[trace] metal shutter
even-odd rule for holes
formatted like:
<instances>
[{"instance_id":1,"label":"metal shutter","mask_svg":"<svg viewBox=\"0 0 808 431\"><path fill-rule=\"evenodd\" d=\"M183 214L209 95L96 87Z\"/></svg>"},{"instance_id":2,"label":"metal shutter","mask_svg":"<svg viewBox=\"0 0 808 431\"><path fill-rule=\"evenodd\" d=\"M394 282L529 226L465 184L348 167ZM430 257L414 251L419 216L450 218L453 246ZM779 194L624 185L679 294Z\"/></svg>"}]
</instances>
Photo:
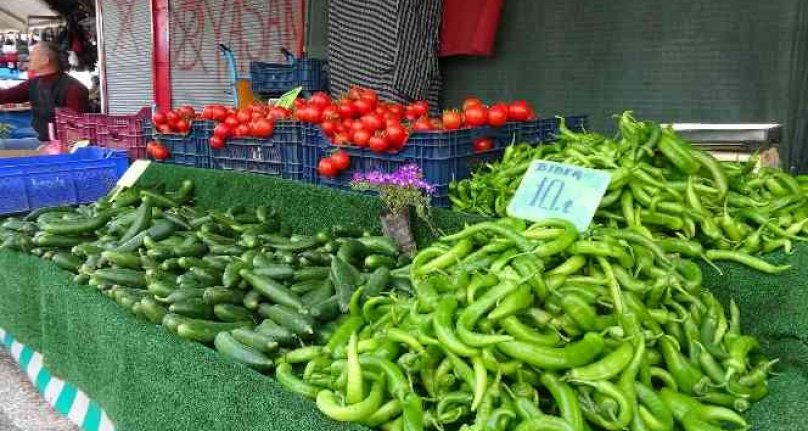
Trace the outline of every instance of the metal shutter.
<instances>
[{"instance_id":1,"label":"metal shutter","mask_svg":"<svg viewBox=\"0 0 808 431\"><path fill-rule=\"evenodd\" d=\"M98 31L103 37L104 62L107 112L115 114L133 114L143 107L152 105L153 93L151 66L152 59L151 26L151 15L149 3L141 0L98 0L96 4L100 6L101 26Z\"/></svg>"},{"instance_id":2,"label":"metal shutter","mask_svg":"<svg viewBox=\"0 0 808 431\"><path fill-rule=\"evenodd\" d=\"M304 31L304 0L244 0L235 2L230 0L171 0L170 5L170 31L172 104L176 106L187 104L197 107L213 103L232 104L227 66L218 48L219 42L229 46L235 55L240 78L249 78L249 61L279 62L284 61L279 48L284 47L298 55L302 47Z\"/></svg>"}]
</instances>

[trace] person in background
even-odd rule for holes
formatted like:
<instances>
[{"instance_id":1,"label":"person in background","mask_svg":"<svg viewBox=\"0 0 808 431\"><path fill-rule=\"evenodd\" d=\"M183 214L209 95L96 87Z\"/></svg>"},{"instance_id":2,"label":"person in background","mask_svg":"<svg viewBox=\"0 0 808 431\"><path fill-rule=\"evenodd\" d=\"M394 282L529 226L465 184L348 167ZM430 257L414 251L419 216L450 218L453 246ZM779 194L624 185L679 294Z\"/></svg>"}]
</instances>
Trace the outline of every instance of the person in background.
<instances>
[{"instance_id":1,"label":"person in background","mask_svg":"<svg viewBox=\"0 0 808 431\"><path fill-rule=\"evenodd\" d=\"M64 72L60 53L56 45L49 42L40 42L32 47L29 58L29 75L32 71L35 76L14 87L4 90L0 90L0 104L30 102L32 111L32 125L40 141L49 141L48 124L54 122L56 108L65 107L77 112L86 112L88 107L88 89L77 80Z\"/></svg>"}]
</instances>

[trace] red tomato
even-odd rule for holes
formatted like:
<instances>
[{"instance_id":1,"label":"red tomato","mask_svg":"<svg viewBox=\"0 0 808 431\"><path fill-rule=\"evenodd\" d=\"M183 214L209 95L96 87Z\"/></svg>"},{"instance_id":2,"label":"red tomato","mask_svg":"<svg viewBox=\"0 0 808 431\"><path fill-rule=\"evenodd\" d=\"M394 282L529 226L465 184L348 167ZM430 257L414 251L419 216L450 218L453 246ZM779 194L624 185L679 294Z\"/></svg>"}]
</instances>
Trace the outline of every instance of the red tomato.
<instances>
[{"instance_id":1,"label":"red tomato","mask_svg":"<svg viewBox=\"0 0 808 431\"><path fill-rule=\"evenodd\" d=\"M453 110L449 111L444 111L442 119L443 127L447 130L455 130L460 128L463 122L462 115L456 111Z\"/></svg>"},{"instance_id":2,"label":"red tomato","mask_svg":"<svg viewBox=\"0 0 808 431\"><path fill-rule=\"evenodd\" d=\"M338 173L338 171L334 165L333 161L329 158L324 158L319 160L318 167L318 173L323 176L330 177L335 177Z\"/></svg>"},{"instance_id":3,"label":"red tomato","mask_svg":"<svg viewBox=\"0 0 808 431\"><path fill-rule=\"evenodd\" d=\"M313 105L309 105L304 107L298 111L298 116L301 121L312 123L320 123L322 119L322 110Z\"/></svg>"},{"instance_id":4,"label":"red tomato","mask_svg":"<svg viewBox=\"0 0 808 431\"><path fill-rule=\"evenodd\" d=\"M280 120L288 118L290 114L289 110L283 107L275 106L270 109L268 113L268 117L273 120Z\"/></svg>"},{"instance_id":5,"label":"red tomato","mask_svg":"<svg viewBox=\"0 0 808 431\"><path fill-rule=\"evenodd\" d=\"M366 129L362 121L353 121L351 124L350 128L351 132L354 132L360 130L364 130Z\"/></svg>"},{"instance_id":6,"label":"red tomato","mask_svg":"<svg viewBox=\"0 0 808 431\"><path fill-rule=\"evenodd\" d=\"M178 114L183 118L187 119L192 118L196 115L193 107L189 105L184 105L179 108L178 109Z\"/></svg>"},{"instance_id":7,"label":"red tomato","mask_svg":"<svg viewBox=\"0 0 808 431\"><path fill-rule=\"evenodd\" d=\"M305 106L306 105L306 101L304 99L300 98L296 98L294 102L293 101L293 105L295 109L299 109Z\"/></svg>"},{"instance_id":8,"label":"red tomato","mask_svg":"<svg viewBox=\"0 0 808 431\"><path fill-rule=\"evenodd\" d=\"M247 124L239 124L235 129L233 134L238 137L242 137L250 135L250 126Z\"/></svg>"},{"instance_id":9,"label":"red tomato","mask_svg":"<svg viewBox=\"0 0 808 431\"><path fill-rule=\"evenodd\" d=\"M373 106L369 103L362 99L360 99L353 102L353 107L356 112L360 115L364 115L369 113L373 111Z\"/></svg>"},{"instance_id":10,"label":"red tomato","mask_svg":"<svg viewBox=\"0 0 808 431\"><path fill-rule=\"evenodd\" d=\"M430 131L435 129L431 121L428 117L420 117L413 125L413 130L418 131Z\"/></svg>"},{"instance_id":11,"label":"red tomato","mask_svg":"<svg viewBox=\"0 0 808 431\"><path fill-rule=\"evenodd\" d=\"M239 119L234 115L228 115L224 121L224 123L232 129L235 129L240 123Z\"/></svg>"},{"instance_id":12,"label":"red tomato","mask_svg":"<svg viewBox=\"0 0 808 431\"><path fill-rule=\"evenodd\" d=\"M170 111L165 114L166 118L168 124L176 124L177 121L179 121L180 117L177 113L173 111Z\"/></svg>"},{"instance_id":13,"label":"red tomato","mask_svg":"<svg viewBox=\"0 0 808 431\"><path fill-rule=\"evenodd\" d=\"M388 109L389 112L394 114L399 118L403 117L404 112L404 108L402 105L398 104L391 104Z\"/></svg>"},{"instance_id":14,"label":"red tomato","mask_svg":"<svg viewBox=\"0 0 808 431\"><path fill-rule=\"evenodd\" d=\"M252 102L249 106L250 111L255 112L266 112L267 107L268 106L260 102Z\"/></svg>"},{"instance_id":15,"label":"red tomato","mask_svg":"<svg viewBox=\"0 0 808 431\"><path fill-rule=\"evenodd\" d=\"M351 142L358 147L362 148L367 147L372 135L368 130L362 129L363 130L358 130L352 133Z\"/></svg>"},{"instance_id":16,"label":"red tomato","mask_svg":"<svg viewBox=\"0 0 808 431\"><path fill-rule=\"evenodd\" d=\"M347 134L343 133L337 133L332 139L332 143L335 145L340 146L344 146L349 144L349 142Z\"/></svg>"},{"instance_id":17,"label":"red tomato","mask_svg":"<svg viewBox=\"0 0 808 431\"><path fill-rule=\"evenodd\" d=\"M167 121L166 114L161 112L157 112L153 114L153 119L152 117L153 124L158 125L167 124Z\"/></svg>"},{"instance_id":18,"label":"red tomato","mask_svg":"<svg viewBox=\"0 0 808 431\"><path fill-rule=\"evenodd\" d=\"M326 120L321 123L320 126L325 134L328 136L332 136L336 133L337 129L337 124L335 121L331 120Z\"/></svg>"},{"instance_id":19,"label":"red tomato","mask_svg":"<svg viewBox=\"0 0 808 431\"><path fill-rule=\"evenodd\" d=\"M226 139L227 137L231 136L232 132L232 128L225 123L218 123L215 127L212 134L222 140Z\"/></svg>"},{"instance_id":20,"label":"red tomato","mask_svg":"<svg viewBox=\"0 0 808 431\"><path fill-rule=\"evenodd\" d=\"M484 152L493 149L493 140L490 138L477 138L473 143L473 150L475 153Z\"/></svg>"},{"instance_id":21,"label":"red tomato","mask_svg":"<svg viewBox=\"0 0 808 431\"><path fill-rule=\"evenodd\" d=\"M412 105L408 105L405 109L405 117L408 121L413 122L417 120L420 116L419 114L418 116L418 108L417 108Z\"/></svg>"},{"instance_id":22,"label":"red tomato","mask_svg":"<svg viewBox=\"0 0 808 431\"><path fill-rule=\"evenodd\" d=\"M157 160L164 160L168 158L170 154L167 148L161 143L157 141L150 141L147 145L146 150L148 155L153 158Z\"/></svg>"},{"instance_id":23,"label":"red tomato","mask_svg":"<svg viewBox=\"0 0 808 431\"><path fill-rule=\"evenodd\" d=\"M364 124L365 128L370 131L374 131L381 130L384 125L384 120L379 114L375 113L369 113L371 114L364 115L361 119L362 124Z\"/></svg>"},{"instance_id":24,"label":"red tomato","mask_svg":"<svg viewBox=\"0 0 808 431\"><path fill-rule=\"evenodd\" d=\"M509 107L509 119L513 121L524 122L522 121L527 121L530 117L532 109L527 102L522 100L513 102Z\"/></svg>"},{"instance_id":25,"label":"red tomato","mask_svg":"<svg viewBox=\"0 0 808 431\"><path fill-rule=\"evenodd\" d=\"M205 106L201 115L201 118L207 120L213 120L212 107L212 106L208 105L210 106Z\"/></svg>"},{"instance_id":26,"label":"red tomato","mask_svg":"<svg viewBox=\"0 0 808 431\"><path fill-rule=\"evenodd\" d=\"M190 126L188 122L184 119L179 119L181 120L178 120L176 128L178 132L184 134L188 132L190 130Z\"/></svg>"},{"instance_id":27,"label":"red tomato","mask_svg":"<svg viewBox=\"0 0 808 431\"><path fill-rule=\"evenodd\" d=\"M369 148L374 152L381 153L385 152L389 149L389 145L385 138L379 135L374 135L369 139L368 144Z\"/></svg>"},{"instance_id":28,"label":"red tomato","mask_svg":"<svg viewBox=\"0 0 808 431\"><path fill-rule=\"evenodd\" d=\"M224 106L216 105L211 108L211 119L217 121L224 121L224 120L227 116L228 115L227 110Z\"/></svg>"},{"instance_id":29,"label":"red tomato","mask_svg":"<svg viewBox=\"0 0 808 431\"><path fill-rule=\"evenodd\" d=\"M390 147L397 149L402 148L406 141L408 136L406 129L400 124L396 124L394 125L389 125L385 130L385 138Z\"/></svg>"},{"instance_id":30,"label":"red tomato","mask_svg":"<svg viewBox=\"0 0 808 431\"><path fill-rule=\"evenodd\" d=\"M428 102L421 100L415 102L411 105L417 116L417 118L423 117L423 116L427 115L429 111L429 107Z\"/></svg>"},{"instance_id":31,"label":"red tomato","mask_svg":"<svg viewBox=\"0 0 808 431\"><path fill-rule=\"evenodd\" d=\"M217 136L212 136L209 140L209 144L212 148L217 150L222 148L226 145L224 139Z\"/></svg>"},{"instance_id":32,"label":"red tomato","mask_svg":"<svg viewBox=\"0 0 808 431\"><path fill-rule=\"evenodd\" d=\"M251 134L255 136L264 138L271 136L274 130L274 126L272 122L265 118L261 118L251 123L250 130Z\"/></svg>"},{"instance_id":33,"label":"red tomato","mask_svg":"<svg viewBox=\"0 0 808 431\"><path fill-rule=\"evenodd\" d=\"M356 100L360 98L363 93L364 92L368 90L365 90L361 89L358 87L352 87L348 92L347 97L352 100Z\"/></svg>"},{"instance_id":34,"label":"red tomato","mask_svg":"<svg viewBox=\"0 0 808 431\"><path fill-rule=\"evenodd\" d=\"M371 106L371 109L375 109L377 106L378 102L378 98L377 93L371 90L368 90L362 94L360 100L361 100L367 103Z\"/></svg>"},{"instance_id":35,"label":"red tomato","mask_svg":"<svg viewBox=\"0 0 808 431\"><path fill-rule=\"evenodd\" d=\"M322 116L324 120L340 120L340 112L338 107L333 105L329 105L323 109Z\"/></svg>"},{"instance_id":36,"label":"red tomato","mask_svg":"<svg viewBox=\"0 0 808 431\"><path fill-rule=\"evenodd\" d=\"M470 107L464 111L464 116L466 124L472 127L478 127L483 126L488 124L488 110L484 106L480 105L476 105Z\"/></svg>"},{"instance_id":37,"label":"red tomato","mask_svg":"<svg viewBox=\"0 0 808 431\"><path fill-rule=\"evenodd\" d=\"M242 108L244 109L239 109L236 115L236 117L239 123L244 124L249 123L251 120L251 110L250 110L246 108Z\"/></svg>"},{"instance_id":38,"label":"red tomato","mask_svg":"<svg viewBox=\"0 0 808 431\"><path fill-rule=\"evenodd\" d=\"M509 111L507 106L498 106L493 107L489 109L488 116L488 122L490 126L496 127L500 127L507 123L508 119L508 113Z\"/></svg>"},{"instance_id":39,"label":"red tomato","mask_svg":"<svg viewBox=\"0 0 808 431\"><path fill-rule=\"evenodd\" d=\"M260 112L253 111L250 115L250 122L254 122L256 120L262 118L266 118L266 115Z\"/></svg>"},{"instance_id":40,"label":"red tomato","mask_svg":"<svg viewBox=\"0 0 808 431\"><path fill-rule=\"evenodd\" d=\"M473 106L484 106L484 104L479 98L475 97L467 97L463 102L462 107L463 111L464 111Z\"/></svg>"},{"instance_id":41,"label":"red tomato","mask_svg":"<svg viewBox=\"0 0 808 431\"><path fill-rule=\"evenodd\" d=\"M165 134L173 133L173 130L170 125L166 124L160 124L156 126L159 132Z\"/></svg>"},{"instance_id":42,"label":"red tomato","mask_svg":"<svg viewBox=\"0 0 808 431\"><path fill-rule=\"evenodd\" d=\"M346 151L340 150L336 151L338 152L333 153L330 157L333 165L338 171L342 171L346 169L350 166L350 157Z\"/></svg>"},{"instance_id":43,"label":"red tomato","mask_svg":"<svg viewBox=\"0 0 808 431\"><path fill-rule=\"evenodd\" d=\"M309 99L308 103L315 106L319 107L321 109L328 107L331 103L331 98L325 93L320 91L313 94Z\"/></svg>"},{"instance_id":44,"label":"red tomato","mask_svg":"<svg viewBox=\"0 0 808 431\"><path fill-rule=\"evenodd\" d=\"M355 106L351 102L347 101L343 101L338 107L340 114L342 118L354 118L357 113Z\"/></svg>"}]
</instances>

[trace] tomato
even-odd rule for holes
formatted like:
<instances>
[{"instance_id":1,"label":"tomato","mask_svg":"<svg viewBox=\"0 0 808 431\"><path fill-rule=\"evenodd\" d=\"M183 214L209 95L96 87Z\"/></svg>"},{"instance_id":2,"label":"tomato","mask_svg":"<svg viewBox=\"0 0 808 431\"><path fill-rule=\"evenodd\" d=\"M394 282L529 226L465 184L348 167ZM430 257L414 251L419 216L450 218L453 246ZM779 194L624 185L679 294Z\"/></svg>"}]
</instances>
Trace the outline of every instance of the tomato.
<instances>
[{"instance_id":1,"label":"tomato","mask_svg":"<svg viewBox=\"0 0 808 431\"><path fill-rule=\"evenodd\" d=\"M360 99L353 102L353 107L356 112L360 115L364 115L369 113L373 111L373 106L369 103L362 99Z\"/></svg>"},{"instance_id":2,"label":"tomato","mask_svg":"<svg viewBox=\"0 0 808 431\"><path fill-rule=\"evenodd\" d=\"M370 131L374 131L381 130L384 125L384 120L379 114L375 113L371 113L361 117L361 121L365 128Z\"/></svg>"},{"instance_id":3,"label":"tomato","mask_svg":"<svg viewBox=\"0 0 808 431\"><path fill-rule=\"evenodd\" d=\"M388 109L389 112L396 115L399 119L400 118L404 115L404 108L402 105L398 104L391 104Z\"/></svg>"},{"instance_id":4,"label":"tomato","mask_svg":"<svg viewBox=\"0 0 808 431\"><path fill-rule=\"evenodd\" d=\"M405 117L408 121L413 122L417 120L420 116L419 114L418 116L418 108L417 108L412 105L408 105L405 109Z\"/></svg>"},{"instance_id":5,"label":"tomato","mask_svg":"<svg viewBox=\"0 0 808 431\"><path fill-rule=\"evenodd\" d=\"M293 105L295 109L299 109L305 106L306 105L306 101L304 99L300 98L296 98L294 102L293 101Z\"/></svg>"},{"instance_id":6,"label":"tomato","mask_svg":"<svg viewBox=\"0 0 808 431\"><path fill-rule=\"evenodd\" d=\"M344 101L340 103L338 108L340 114L342 118L354 118L357 113L355 106L350 101Z\"/></svg>"},{"instance_id":7,"label":"tomato","mask_svg":"<svg viewBox=\"0 0 808 431\"><path fill-rule=\"evenodd\" d=\"M338 107L333 105L329 105L323 109L322 116L324 120L340 120L340 112Z\"/></svg>"},{"instance_id":8,"label":"tomato","mask_svg":"<svg viewBox=\"0 0 808 431\"><path fill-rule=\"evenodd\" d=\"M158 125L167 124L167 121L166 114L161 112L157 112L153 114L152 120L153 124Z\"/></svg>"},{"instance_id":9,"label":"tomato","mask_svg":"<svg viewBox=\"0 0 808 431\"><path fill-rule=\"evenodd\" d=\"M338 171L334 165L333 161L329 158L322 158L318 163L318 173L323 176L330 177L335 177L338 173Z\"/></svg>"},{"instance_id":10,"label":"tomato","mask_svg":"<svg viewBox=\"0 0 808 431\"><path fill-rule=\"evenodd\" d=\"M247 124L239 124L235 129L233 134L235 135L233 136L241 137L250 135L250 126Z\"/></svg>"},{"instance_id":11,"label":"tomato","mask_svg":"<svg viewBox=\"0 0 808 431\"><path fill-rule=\"evenodd\" d=\"M492 138L477 138L473 143L473 151L476 153L488 151L492 149L494 144Z\"/></svg>"},{"instance_id":12,"label":"tomato","mask_svg":"<svg viewBox=\"0 0 808 431\"><path fill-rule=\"evenodd\" d=\"M249 123L251 120L251 111L246 108L242 108L244 109L239 109L236 115L236 117L239 123L244 124Z\"/></svg>"},{"instance_id":13,"label":"tomato","mask_svg":"<svg viewBox=\"0 0 808 431\"><path fill-rule=\"evenodd\" d=\"M366 130L365 126L364 125L361 121L353 121L351 125L350 130L352 133L361 130Z\"/></svg>"},{"instance_id":14,"label":"tomato","mask_svg":"<svg viewBox=\"0 0 808 431\"><path fill-rule=\"evenodd\" d=\"M360 99L370 105L370 106L372 110L376 108L378 103L378 97L376 93L377 92L369 91L371 92L366 92L361 95Z\"/></svg>"},{"instance_id":15,"label":"tomato","mask_svg":"<svg viewBox=\"0 0 808 431\"><path fill-rule=\"evenodd\" d=\"M509 119L513 121L524 122L522 121L527 121L530 117L532 109L527 102L522 100L523 101L516 101L511 103L509 107Z\"/></svg>"},{"instance_id":16,"label":"tomato","mask_svg":"<svg viewBox=\"0 0 808 431\"><path fill-rule=\"evenodd\" d=\"M213 135L223 140L232 135L232 128L225 123L220 123L215 126L213 131Z\"/></svg>"},{"instance_id":17,"label":"tomato","mask_svg":"<svg viewBox=\"0 0 808 431\"><path fill-rule=\"evenodd\" d=\"M156 126L158 131L163 134L166 134L173 133L173 130L170 125L166 124L160 124Z\"/></svg>"},{"instance_id":18,"label":"tomato","mask_svg":"<svg viewBox=\"0 0 808 431\"><path fill-rule=\"evenodd\" d=\"M308 104L316 106L323 109L330 105L331 105L331 99L329 95L321 91L318 91L312 95L309 99Z\"/></svg>"},{"instance_id":19,"label":"tomato","mask_svg":"<svg viewBox=\"0 0 808 431\"><path fill-rule=\"evenodd\" d=\"M484 104L479 98L475 97L467 97L463 102L462 107L463 111L465 111L469 108L475 106L484 106Z\"/></svg>"},{"instance_id":20,"label":"tomato","mask_svg":"<svg viewBox=\"0 0 808 431\"><path fill-rule=\"evenodd\" d=\"M166 146L161 143L157 141L150 141L147 145L146 150L148 155L153 158L157 160L164 160L170 157L170 154Z\"/></svg>"},{"instance_id":21,"label":"tomato","mask_svg":"<svg viewBox=\"0 0 808 431\"><path fill-rule=\"evenodd\" d=\"M411 105L415 112L418 118L422 117L428 114L429 110L429 106L428 102L421 100L415 102Z\"/></svg>"},{"instance_id":22,"label":"tomato","mask_svg":"<svg viewBox=\"0 0 808 431\"><path fill-rule=\"evenodd\" d=\"M490 126L496 127L500 127L507 123L509 110L507 106L497 105L489 109L488 116L488 122Z\"/></svg>"},{"instance_id":23,"label":"tomato","mask_svg":"<svg viewBox=\"0 0 808 431\"><path fill-rule=\"evenodd\" d=\"M350 166L350 157L347 152L342 150L338 150L330 156L333 165L338 171L342 171L346 169Z\"/></svg>"},{"instance_id":24,"label":"tomato","mask_svg":"<svg viewBox=\"0 0 808 431\"><path fill-rule=\"evenodd\" d=\"M190 126L188 122L184 119L180 119L177 123L176 128L178 132L184 134L189 132L190 128Z\"/></svg>"},{"instance_id":25,"label":"tomato","mask_svg":"<svg viewBox=\"0 0 808 431\"><path fill-rule=\"evenodd\" d=\"M307 105L298 111L298 118L302 121L312 123L320 123L322 119L322 110L315 106L311 105Z\"/></svg>"},{"instance_id":26,"label":"tomato","mask_svg":"<svg viewBox=\"0 0 808 431\"><path fill-rule=\"evenodd\" d=\"M183 105L177 110L180 117L187 119L193 118L196 114L194 109L192 106L188 105Z\"/></svg>"},{"instance_id":27,"label":"tomato","mask_svg":"<svg viewBox=\"0 0 808 431\"><path fill-rule=\"evenodd\" d=\"M402 148L406 141L408 136L406 129L400 124L395 124L393 125L389 125L385 130L385 138L390 147L397 149Z\"/></svg>"},{"instance_id":28,"label":"tomato","mask_svg":"<svg viewBox=\"0 0 808 431\"><path fill-rule=\"evenodd\" d=\"M250 129L250 133L254 136L265 138L271 136L274 130L274 124L269 120L265 118L261 118L251 123Z\"/></svg>"},{"instance_id":29,"label":"tomato","mask_svg":"<svg viewBox=\"0 0 808 431\"><path fill-rule=\"evenodd\" d=\"M343 133L337 133L332 139L332 144L338 146L345 146L349 144L349 140L347 134Z\"/></svg>"},{"instance_id":30,"label":"tomato","mask_svg":"<svg viewBox=\"0 0 808 431\"><path fill-rule=\"evenodd\" d=\"M177 121L179 121L180 117L177 113L173 111L170 111L165 114L166 118L168 124L176 124Z\"/></svg>"},{"instance_id":31,"label":"tomato","mask_svg":"<svg viewBox=\"0 0 808 431\"><path fill-rule=\"evenodd\" d=\"M389 148L388 143L385 138L379 135L374 135L369 139L368 144L369 148L374 152L381 153L386 152Z\"/></svg>"},{"instance_id":32,"label":"tomato","mask_svg":"<svg viewBox=\"0 0 808 431\"><path fill-rule=\"evenodd\" d=\"M413 125L413 130L418 131L430 131L435 129L431 121L428 117L420 117Z\"/></svg>"},{"instance_id":33,"label":"tomato","mask_svg":"<svg viewBox=\"0 0 808 431\"><path fill-rule=\"evenodd\" d=\"M227 116L228 115L227 110L224 106L218 105L216 105L211 108L211 119L217 121L224 121L224 120Z\"/></svg>"},{"instance_id":34,"label":"tomato","mask_svg":"<svg viewBox=\"0 0 808 431\"><path fill-rule=\"evenodd\" d=\"M361 96L366 90L361 89L358 87L352 87L348 92L347 97L352 100L356 100L361 98Z\"/></svg>"},{"instance_id":35,"label":"tomato","mask_svg":"<svg viewBox=\"0 0 808 431\"><path fill-rule=\"evenodd\" d=\"M369 141L371 138L371 132L365 129L354 131L351 138L351 142L358 147L363 148L368 146Z\"/></svg>"},{"instance_id":36,"label":"tomato","mask_svg":"<svg viewBox=\"0 0 808 431\"><path fill-rule=\"evenodd\" d=\"M224 121L224 123L232 129L235 129L239 124L240 126L240 122L238 119L235 115L228 115Z\"/></svg>"},{"instance_id":37,"label":"tomato","mask_svg":"<svg viewBox=\"0 0 808 431\"><path fill-rule=\"evenodd\" d=\"M464 111L464 116L466 124L472 127L478 127L483 126L488 124L488 109L481 105L476 105L470 107Z\"/></svg>"},{"instance_id":38,"label":"tomato","mask_svg":"<svg viewBox=\"0 0 808 431\"><path fill-rule=\"evenodd\" d=\"M214 136L209 139L209 143L210 147L217 150L222 148L226 145L224 139L216 136Z\"/></svg>"},{"instance_id":39,"label":"tomato","mask_svg":"<svg viewBox=\"0 0 808 431\"><path fill-rule=\"evenodd\" d=\"M268 118L275 120L280 120L288 118L290 114L289 110L283 107L276 106L271 108L268 113Z\"/></svg>"},{"instance_id":40,"label":"tomato","mask_svg":"<svg viewBox=\"0 0 808 431\"><path fill-rule=\"evenodd\" d=\"M442 119L443 127L447 130L455 130L460 128L463 122L462 116L459 112L452 110L448 111L444 111Z\"/></svg>"},{"instance_id":41,"label":"tomato","mask_svg":"<svg viewBox=\"0 0 808 431\"><path fill-rule=\"evenodd\" d=\"M328 136L332 136L336 133L337 129L337 124L335 121L331 120L326 120L321 123L320 126L324 133Z\"/></svg>"}]
</instances>

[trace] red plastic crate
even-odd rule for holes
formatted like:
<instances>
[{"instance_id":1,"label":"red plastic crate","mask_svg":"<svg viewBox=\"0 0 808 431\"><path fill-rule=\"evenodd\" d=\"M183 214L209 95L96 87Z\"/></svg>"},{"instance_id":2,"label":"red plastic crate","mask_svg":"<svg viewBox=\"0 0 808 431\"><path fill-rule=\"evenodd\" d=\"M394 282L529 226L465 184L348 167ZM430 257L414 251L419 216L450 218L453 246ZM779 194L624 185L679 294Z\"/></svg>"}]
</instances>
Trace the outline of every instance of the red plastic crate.
<instances>
[{"instance_id":1,"label":"red plastic crate","mask_svg":"<svg viewBox=\"0 0 808 431\"><path fill-rule=\"evenodd\" d=\"M90 113L77 113L67 109L56 109L56 129L57 139L69 146L76 141L86 139L100 147L123 150L127 150L131 160L146 157L145 148L149 138L144 132L143 122L151 118L151 109L145 107L133 115L114 115Z\"/></svg>"}]
</instances>

